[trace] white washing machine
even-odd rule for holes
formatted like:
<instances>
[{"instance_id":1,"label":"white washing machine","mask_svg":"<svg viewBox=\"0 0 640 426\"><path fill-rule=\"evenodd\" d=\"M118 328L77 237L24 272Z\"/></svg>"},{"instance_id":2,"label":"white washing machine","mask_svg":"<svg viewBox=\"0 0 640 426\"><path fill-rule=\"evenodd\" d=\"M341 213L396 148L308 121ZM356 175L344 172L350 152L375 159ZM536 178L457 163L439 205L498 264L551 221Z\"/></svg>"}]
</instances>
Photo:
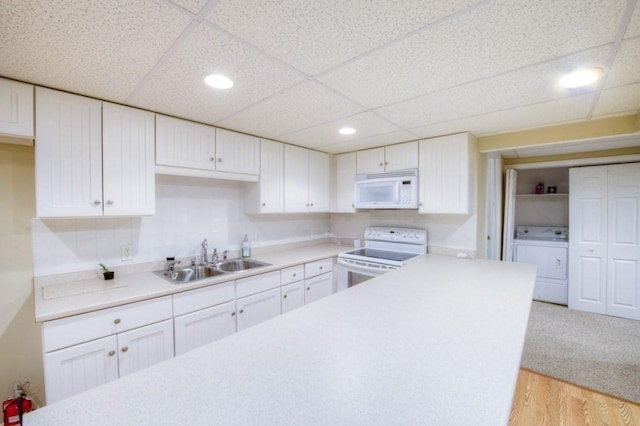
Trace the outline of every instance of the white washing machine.
<instances>
[{"instance_id":1,"label":"white washing machine","mask_svg":"<svg viewBox=\"0 0 640 426\"><path fill-rule=\"evenodd\" d=\"M534 264L538 267L533 299L566 305L568 301L568 269L567 265L568 255L568 227L531 226L516 226L516 237L514 241L514 262Z\"/></svg>"}]
</instances>

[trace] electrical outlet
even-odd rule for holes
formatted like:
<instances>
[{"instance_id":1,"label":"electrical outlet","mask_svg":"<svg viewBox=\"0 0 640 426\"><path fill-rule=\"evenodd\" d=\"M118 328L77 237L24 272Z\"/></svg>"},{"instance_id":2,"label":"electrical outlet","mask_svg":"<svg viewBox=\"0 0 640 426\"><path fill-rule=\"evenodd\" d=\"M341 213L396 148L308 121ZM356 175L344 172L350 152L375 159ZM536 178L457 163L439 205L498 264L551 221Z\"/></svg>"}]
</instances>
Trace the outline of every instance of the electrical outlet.
<instances>
[{"instance_id":1,"label":"electrical outlet","mask_svg":"<svg viewBox=\"0 0 640 426\"><path fill-rule=\"evenodd\" d=\"M131 245L125 245L121 246L121 260L125 261L127 260L131 260L133 259L133 255L131 247Z\"/></svg>"}]
</instances>

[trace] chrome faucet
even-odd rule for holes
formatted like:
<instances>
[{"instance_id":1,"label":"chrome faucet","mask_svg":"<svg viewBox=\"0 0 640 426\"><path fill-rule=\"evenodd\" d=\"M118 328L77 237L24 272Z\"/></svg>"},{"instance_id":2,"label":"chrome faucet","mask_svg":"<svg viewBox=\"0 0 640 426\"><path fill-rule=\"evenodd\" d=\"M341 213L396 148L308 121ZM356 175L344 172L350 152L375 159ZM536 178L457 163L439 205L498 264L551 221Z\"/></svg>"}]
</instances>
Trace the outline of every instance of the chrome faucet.
<instances>
[{"instance_id":1,"label":"chrome faucet","mask_svg":"<svg viewBox=\"0 0 640 426\"><path fill-rule=\"evenodd\" d=\"M228 250L224 250L223 253L223 260L227 260L228 252Z\"/></svg>"},{"instance_id":2,"label":"chrome faucet","mask_svg":"<svg viewBox=\"0 0 640 426\"><path fill-rule=\"evenodd\" d=\"M217 248L214 248L212 258L212 265L213 263L216 267L219 262L217 251Z\"/></svg>"},{"instance_id":3,"label":"chrome faucet","mask_svg":"<svg viewBox=\"0 0 640 426\"><path fill-rule=\"evenodd\" d=\"M208 262L208 252L207 254L208 243L206 237L202 243L201 242L202 252L202 256L201 263L202 265L206 265Z\"/></svg>"},{"instance_id":4,"label":"chrome faucet","mask_svg":"<svg viewBox=\"0 0 640 426\"><path fill-rule=\"evenodd\" d=\"M173 272L175 268L175 264L176 265L181 263L181 261L169 261L167 267L168 267L168 271Z\"/></svg>"}]
</instances>

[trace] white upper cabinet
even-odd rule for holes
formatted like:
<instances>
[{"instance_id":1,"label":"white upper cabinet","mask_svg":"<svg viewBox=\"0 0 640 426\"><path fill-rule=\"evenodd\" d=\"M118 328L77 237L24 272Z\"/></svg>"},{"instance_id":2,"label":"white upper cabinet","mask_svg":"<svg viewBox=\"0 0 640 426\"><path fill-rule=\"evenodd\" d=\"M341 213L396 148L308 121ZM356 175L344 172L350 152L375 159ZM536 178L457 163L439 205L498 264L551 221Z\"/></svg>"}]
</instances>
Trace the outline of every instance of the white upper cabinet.
<instances>
[{"instance_id":1,"label":"white upper cabinet","mask_svg":"<svg viewBox=\"0 0 640 426\"><path fill-rule=\"evenodd\" d=\"M257 177L260 173L260 140L256 137L188 121L156 114L156 173L164 174L194 176L224 179L251 181L257 181Z\"/></svg>"},{"instance_id":2,"label":"white upper cabinet","mask_svg":"<svg viewBox=\"0 0 640 426\"><path fill-rule=\"evenodd\" d=\"M284 210L284 143L261 139L260 144L260 178L259 183L251 185L248 189L245 199L245 207L247 212L252 213L282 213Z\"/></svg>"},{"instance_id":3,"label":"white upper cabinet","mask_svg":"<svg viewBox=\"0 0 640 426\"><path fill-rule=\"evenodd\" d=\"M357 174L363 174L380 173L385 172L418 168L418 142L414 141L385 147L365 150L357 152Z\"/></svg>"},{"instance_id":4,"label":"white upper cabinet","mask_svg":"<svg viewBox=\"0 0 640 426\"><path fill-rule=\"evenodd\" d=\"M22 138L34 139L34 111L33 107L34 89L33 85L13 81L4 79L0 79L0 135L4 135Z\"/></svg>"},{"instance_id":5,"label":"white upper cabinet","mask_svg":"<svg viewBox=\"0 0 640 426\"><path fill-rule=\"evenodd\" d=\"M474 175L476 146L475 138L467 133L464 133L429 139L421 140L419 148L419 212L433 214L471 214L474 195L472 180Z\"/></svg>"},{"instance_id":6,"label":"white upper cabinet","mask_svg":"<svg viewBox=\"0 0 640 426\"><path fill-rule=\"evenodd\" d=\"M216 129L216 170L224 172L230 172L254 175L260 175L260 143L258 138L244 134L221 129Z\"/></svg>"},{"instance_id":7,"label":"white upper cabinet","mask_svg":"<svg viewBox=\"0 0 640 426\"><path fill-rule=\"evenodd\" d=\"M105 216L122 215L154 215L155 209L154 114L149 112L105 102L103 108L103 194L104 204L103 208Z\"/></svg>"},{"instance_id":8,"label":"white upper cabinet","mask_svg":"<svg viewBox=\"0 0 640 426\"><path fill-rule=\"evenodd\" d=\"M41 217L102 216L102 134L101 101L43 88L36 87L36 132L38 136L35 145L36 183L36 197L37 215Z\"/></svg>"},{"instance_id":9,"label":"white upper cabinet","mask_svg":"<svg viewBox=\"0 0 640 426\"><path fill-rule=\"evenodd\" d=\"M284 152L284 211L292 213L299 212L328 212L330 199L330 167L328 154L318 152L290 145L285 145Z\"/></svg>"},{"instance_id":10,"label":"white upper cabinet","mask_svg":"<svg viewBox=\"0 0 640 426\"><path fill-rule=\"evenodd\" d=\"M335 184L333 193L335 197L335 207L331 212L342 213L351 213L356 211L354 202L355 192L354 188L356 175L356 153L341 154L336 156Z\"/></svg>"},{"instance_id":11,"label":"white upper cabinet","mask_svg":"<svg viewBox=\"0 0 640 426\"><path fill-rule=\"evenodd\" d=\"M156 114L156 165L180 167L208 170L215 170L216 159L215 144L216 133L214 127Z\"/></svg>"}]
</instances>

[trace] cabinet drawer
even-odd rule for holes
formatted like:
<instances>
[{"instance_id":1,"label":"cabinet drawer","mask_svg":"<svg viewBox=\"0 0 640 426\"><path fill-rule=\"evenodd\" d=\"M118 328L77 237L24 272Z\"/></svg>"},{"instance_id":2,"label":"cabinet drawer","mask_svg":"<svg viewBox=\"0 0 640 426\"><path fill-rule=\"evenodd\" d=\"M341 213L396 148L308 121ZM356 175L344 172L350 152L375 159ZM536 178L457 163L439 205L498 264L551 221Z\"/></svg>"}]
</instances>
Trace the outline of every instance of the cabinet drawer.
<instances>
[{"instance_id":1,"label":"cabinet drawer","mask_svg":"<svg viewBox=\"0 0 640 426\"><path fill-rule=\"evenodd\" d=\"M172 317L172 296L163 297L125 305L47 322L43 323L43 351L47 352L110 335L164 320Z\"/></svg>"},{"instance_id":2,"label":"cabinet drawer","mask_svg":"<svg viewBox=\"0 0 640 426\"><path fill-rule=\"evenodd\" d=\"M305 272L304 265L297 265L292 267L286 268L281 270L281 285L285 285L304 279L304 274Z\"/></svg>"},{"instance_id":3,"label":"cabinet drawer","mask_svg":"<svg viewBox=\"0 0 640 426\"><path fill-rule=\"evenodd\" d=\"M305 264L305 278L309 278L328 272L332 271L333 267L333 258L328 258Z\"/></svg>"},{"instance_id":4,"label":"cabinet drawer","mask_svg":"<svg viewBox=\"0 0 640 426\"><path fill-rule=\"evenodd\" d=\"M173 295L173 310L174 316L177 316L214 306L226 302L233 300L235 298L234 287L234 281L211 286Z\"/></svg>"},{"instance_id":5,"label":"cabinet drawer","mask_svg":"<svg viewBox=\"0 0 640 426\"><path fill-rule=\"evenodd\" d=\"M280 286L280 270L268 273L262 274L242 279L236 280L236 297L239 298L265 291Z\"/></svg>"}]
</instances>

